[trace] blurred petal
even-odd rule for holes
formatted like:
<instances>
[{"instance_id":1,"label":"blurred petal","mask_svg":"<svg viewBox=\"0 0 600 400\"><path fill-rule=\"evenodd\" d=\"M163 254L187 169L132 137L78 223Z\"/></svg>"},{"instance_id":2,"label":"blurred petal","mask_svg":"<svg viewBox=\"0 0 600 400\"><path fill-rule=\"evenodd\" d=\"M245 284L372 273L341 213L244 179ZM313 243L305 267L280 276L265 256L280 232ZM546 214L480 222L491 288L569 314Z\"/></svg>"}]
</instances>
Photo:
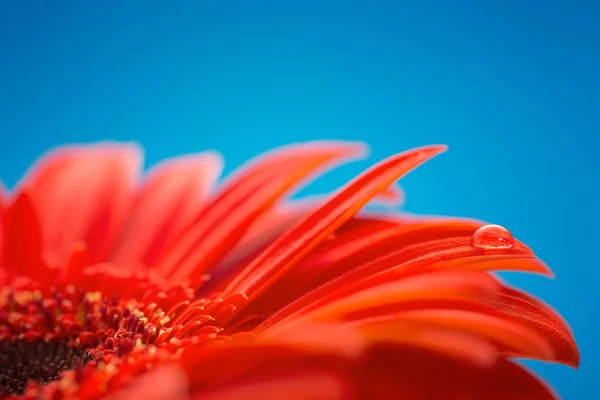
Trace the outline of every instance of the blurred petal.
<instances>
[{"instance_id":1,"label":"blurred petal","mask_svg":"<svg viewBox=\"0 0 600 400\"><path fill-rule=\"evenodd\" d=\"M521 366L506 360L499 360L491 368L482 368L468 364L437 354L418 349L403 347L380 346L367 356L356 375L357 398L382 399L397 398L427 400L445 399L458 400L462 399L523 400L552 400L558 397L538 379Z\"/></svg>"},{"instance_id":2,"label":"blurred petal","mask_svg":"<svg viewBox=\"0 0 600 400\"><path fill-rule=\"evenodd\" d=\"M308 372L293 375L271 376L247 382L232 383L220 389L215 389L195 396L192 400L254 400L275 399L298 400L340 400L349 398L345 385L334 375L323 373L314 373Z\"/></svg>"},{"instance_id":3,"label":"blurred petal","mask_svg":"<svg viewBox=\"0 0 600 400\"><path fill-rule=\"evenodd\" d=\"M20 190L28 193L39 217L42 235L43 251L55 259L57 265L66 262L74 246L81 242L86 243L88 262L98 262L106 259L115 244L124 222L134 182L141 164L141 150L136 146L105 143L93 146L83 146L62 148L50 153L38 162L22 184Z\"/></svg>"},{"instance_id":4,"label":"blurred petal","mask_svg":"<svg viewBox=\"0 0 600 400\"><path fill-rule=\"evenodd\" d=\"M150 266L156 259L158 253L168 240L181 233L182 228L189 225L200 207L200 203L214 186L222 170L222 158L214 152L208 152L186 157L180 157L159 164L150 171L131 209L126 232L115 257L116 261L125 265L138 261Z\"/></svg>"},{"instance_id":5,"label":"blurred petal","mask_svg":"<svg viewBox=\"0 0 600 400\"><path fill-rule=\"evenodd\" d=\"M155 400L186 400L191 399L188 389L188 380L185 371L179 366L175 364L160 366L146 374L133 380L129 385L114 394L105 397L106 400L130 400L134 399Z\"/></svg>"},{"instance_id":6,"label":"blurred petal","mask_svg":"<svg viewBox=\"0 0 600 400\"><path fill-rule=\"evenodd\" d=\"M13 275L18 273L19 274L34 276L41 280L49 279L50 273L42 259L42 234L40 228L38 215L32 203L31 198L27 193L21 193L7 208L3 215L4 245L3 260L3 264L7 271L12 271Z\"/></svg>"},{"instance_id":7,"label":"blurred petal","mask_svg":"<svg viewBox=\"0 0 600 400\"><path fill-rule=\"evenodd\" d=\"M276 201L301 182L325 168L346 158L353 157L360 153L361 147L351 143L319 143L308 146L285 149L257 161L246 168L246 172L236 177L216 196L214 201L202 212L198 223L194 224L190 229L167 255L157 262L163 274L168 275L171 282L185 279L191 275L200 276L239 241L255 220L273 206Z\"/></svg>"}]
</instances>

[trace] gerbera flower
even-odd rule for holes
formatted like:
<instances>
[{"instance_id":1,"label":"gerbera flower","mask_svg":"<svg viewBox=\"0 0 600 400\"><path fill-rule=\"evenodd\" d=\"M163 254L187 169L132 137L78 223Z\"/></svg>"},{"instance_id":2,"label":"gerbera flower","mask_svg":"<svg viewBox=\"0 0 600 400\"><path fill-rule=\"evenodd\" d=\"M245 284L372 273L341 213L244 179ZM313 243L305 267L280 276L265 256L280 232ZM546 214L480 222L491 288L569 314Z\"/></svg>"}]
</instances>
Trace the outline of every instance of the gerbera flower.
<instances>
[{"instance_id":1,"label":"gerbera flower","mask_svg":"<svg viewBox=\"0 0 600 400\"><path fill-rule=\"evenodd\" d=\"M165 161L140 179L140 150L130 144L105 144L62 148L42 158L12 192L2 194L0 244L0 393L8 398L47 399L353 399L548 399L556 397L544 382L516 362L515 358L538 359L578 366L579 354L568 326L548 305L500 281L492 271L520 271L550 275L549 269L526 247L502 227L465 219L366 213L360 210L371 201L397 201L400 195L394 181L445 149L441 146L422 147L382 161L332 195L321 199L285 200L292 191L319 172L364 151L358 143L319 142L282 148L248 163L225 182L216 186L222 162L216 153L203 153Z\"/></svg>"}]
</instances>

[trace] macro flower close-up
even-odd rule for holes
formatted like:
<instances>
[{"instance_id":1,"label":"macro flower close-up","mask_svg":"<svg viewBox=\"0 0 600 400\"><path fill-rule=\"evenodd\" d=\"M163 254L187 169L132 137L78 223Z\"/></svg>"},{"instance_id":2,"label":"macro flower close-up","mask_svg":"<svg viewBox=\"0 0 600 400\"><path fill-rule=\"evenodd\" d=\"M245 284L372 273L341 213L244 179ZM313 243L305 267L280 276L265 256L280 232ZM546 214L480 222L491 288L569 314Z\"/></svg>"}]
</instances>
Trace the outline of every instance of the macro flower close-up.
<instances>
[{"instance_id":1,"label":"macro flower close-up","mask_svg":"<svg viewBox=\"0 0 600 400\"><path fill-rule=\"evenodd\" d=\"M305 184L339 164L365 155L365 146L356 142L322 141L285 146L258 156L221 179L223 160L216 151L190 154L166 160L145 171L141 149L136 144L108 142L60 147L42 156L13 188L0 192L0 397L7 399L251 399L516 399L555 399L552 382L546 382L520 363L523 358L579 367L579 352L567 322L545 302L505 282L496 272L522 272L554 277L549 267L497 221L485 222L467 218L418 215L397 211L403 195L396 182L414 169L447 149L443 146L427 146L396 154L378 163L332 193L304 198L291 196ZM393 205L384 212L364 209L370 203Z\"/></svg>"}]
</instances>

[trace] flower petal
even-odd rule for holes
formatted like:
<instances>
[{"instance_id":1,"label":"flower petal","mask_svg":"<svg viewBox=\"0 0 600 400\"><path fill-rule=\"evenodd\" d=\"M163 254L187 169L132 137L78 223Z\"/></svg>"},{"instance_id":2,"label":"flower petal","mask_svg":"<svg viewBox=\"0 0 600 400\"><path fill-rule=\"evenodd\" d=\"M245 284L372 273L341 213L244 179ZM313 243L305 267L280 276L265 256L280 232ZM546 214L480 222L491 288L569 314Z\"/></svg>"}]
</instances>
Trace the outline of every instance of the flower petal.
<instances>
[{"instance_id":1,"label":"flower petal","mask_svg":"<svg viewBox=\"0 0 600 400\"><path fill-rule=\"evenodd\" d=\"M536 259L534 253L516 240L514 248L501 250L486 254L470 245L471 236L477 228L461 225L444 224L439 226L414 228L410 227L393 237L393 241L382 242L382 246L387 246L389 250L382 250L383 247L366 247L364 252L347 259L346 273L323 284L288 304L276 303L277 306L283 306L263 324L270 325L307 307L314 308L337 299L345 297L362 289L398 280L411 275L438 270L463 270L486 271L496 266L506 270L546 271L545 266ZM254 308L250 308L249 312L266 309L272 311L274 309L259 305ZM264 304L268 299L259 297L256 301ZM496 262L487 262L488 258Z\"/></svg>"},{"instance_id":2,"label":"flower petal","mask_svg":"<svg viewBox=\"0 0 600 400\"><path fill-rule=\"evenodd\" d=\"M483 367L491 367L498 359L499 355L497 347L486 338L472 332L459 331L454 328L446 329L428 324L411 322L404 320L390 320L388 321L359 323L356 327L363 338L370 343L395 343L426 350L449 358Z\"/></svg>"},{"instance_id":3,"label":"flower petal","mask_svg":"<svg viewBox=\"0 0 600 400\"><path fill-rule=\"evenodd\" d=\"M254 295L266 288L269 282L276 279L287 271L291 266L324 240L340 226L355 214L374 197L411 170L446 149L442 146L431 146L412 150L393 157L377 165L352 182L329 201L281 237L266 250L233 281L226 290L230 292L244 292L249 295Z\"/></svg>"},{"instance_id":4,"label":"flower petal","mask_svg":"<svg viewBox=\"0 0 600 400\"><path fill-rule=\"evenodd\" d=\"M70 255L74 246L81 242L85 243L88 262L95 262L106 260L122 229L133 185L141 163L141 152L137 146L106 143L97 145L65 147L50 153L37 164L22 183L19 192L27 190L39 215L43 238L43 252L54 258L56 265L64 264Z\"/></svg>"},{"instance_id":5,"label":"flower petal","mask_svg":"<svg viewBox=\"0 0 600 400\"><path fill-rule=\"evenodd\" d=\"M405 279L373 287L342 298L330 304L325 304L287 323L281 322L269 332L258 329L261 335L279 334L283 331L288 331L308 320L313 321L356 320L365 329L374 323L378 329L393 331L400 337L410 332L405 325L423 325L427 327L474 335L500 345L500 349L521 357L549 360L555 360L552 348L539 331L531 329L528 325L504 318L491 312L454 309L436 309L449 301L492 299L500 287L494 278L485 274L457 271L453 272L440 272L409 277ZM395 304L405 304L404 310L394 309ZM361 309L360 316L351 316ZM384 314L380 314L383 306Z\"/></svg>"},{"instance_id":6,"label":"flower petal","mask_svg":"<svg viewBox=\"0 0 600 400\"><path fill-rule=\"evenodd\" d=\"M275 399L298 400L338 400L348 399L347 386L336 376L330 373L319 373L307 371L301 373L283 375L279 374L240 382L233 382L223 387L200 393L191 399L196 400L256 400Z\"/></svg>"},{"instance_id":7,"label":"flower petal","mask_svg":"<svg viewBox=\"0 0 600 400\"><path fill-rule=\"evenodd\" d=\"M266 396L268 378L277 387L278 378L287 374L328 374L344 385L345 398L389 399L394 398L421 399L425 400L478 398L527 400L526 399L544 400L557 399L553 392L524 368L504 359L499 359L492 364L474 363L459 357L450 357L445 353L411 345L379 344L370 347L356 356L336 355L329 352L323 353L317 348L262 344L258 343L253 345L235 345L216 348L188 349L182 353L181 361L190 378L190 391L199 399L206 395L214 393L238 393L235 389L253 383L264 383L259 393ZM230 392L225 392L226 388L234 389Z\"/></svg>"},{"instance_id":8,"label":"flower petal","mask_svg":"<svg viewBox=\"0 0 600 400\"><path fill-rule=\"evenodd\" d=\"M223 286L249 264L263 251L291 227L297 224L310 213L325 202L321 199L304 200L292 201L277 208L259 219L230 253L210 271L211 279L209 283L201 286L198 291L199 295L208 295L215 292L217 287L223 290ZM355 215L330 236L330 239L336 238L336 240L329 240L324 243L333 242L338 242L341 235L346 241L345 234L349 232L354 236L365 233L374 235L381 230L397 228L402 222L402 218L398 218L399 222L389 219ZM305 289L310 289L308 282L317 270L311 265L307 268L294 268L278 282L274 287L270 287L264 295L272 298L271 293L282 294L280 287L286 287L287 298L295 296L291 290L290 282ZM319 269L323 275L338 274L328 269Z\"/></svg>"},{"instance_id":9,"label":"flower petal","mask_svg":"<svg viewBox=\"0 0 600 400\"><path fill-rule=\"evenodd\" d=\"M378 285L364 289L340 298L330 303L321 303L319 307L306 310L301 319L322 320L329 320L342 319L349 314L357 310L366 310L380 306L424 300L432 301L452 299L477 299L493 297L500 289L498 282L492 277L483 273L455 271L450 271L418 275Z\"/></svg>"},{"instance_id":10,"label":"flower petal","mask_svg":"<svg viewBox=\"0 0 600 400\"><path fill-rule=\"evenodd\" d=\"M42 235L37 212L28 193L21 192L13 202L7 208L3 213L3 258L2 263L5 270L13 276L18 274L33 277L41 281L43 281L51 276L51 272L42 259Z\"/></svg>"},{"instance_id":11,"label":"flower petal","mask_svg":"<svg viewBox=\"0 0 600 400\"><path fill-rule=\"evenodd\" d=\"M190 277L197 279L238 242L257 218L273 206L275 202L304 180L327 167L344 159L356 156L363 149L354 143L331 142L333 143L319 143L298 147L285 148L246 167L246 172L240 174L232 179L198 217L197 221L169 252L157 262L159 270L172 282L181 281Z\"/></svg>"},{"instance_id":12,"label":"flower petal","mask_svg":"<svg viewBox=\"0 0 600 400\"><path fill-rule=\"evenodd\" d=\"M378 196L374 198L374 202L376 201L383 205L394 206L398 207L403 203L405 199L405 195L404 191L398 184L394 183L384 190Z\"/></svg>"},{"instance_id":13,"label":"flower petal","mask_svg":"<svg viewBox=\"0 0 600 400\"><path fill-rule=\"evenodd\" d=\"M500 359L491 368L484 368L421 349L401 346L378 346L363 360L356 374L356 398L380 399L399 398L426 400L448 399L453 400L468 399L513 400L552 400L557 399L556 395L537 378L524 368L509 361Z\"/></svg>"},{"instance_id":14,"label":"flower petal","mask_svg":"<svg viewBox=\"0 0 600 400\"><path fill-rule=\"evenodd\" d=\"M354 358L359 357L372 345L378 343L393 343L414 346L483 366L491 366L498 358L497 348L487 340L479 336L447 329L402 321L390 321L350 323L319 323L297 324L289 329L284 329L265 335L258 336L256 342L260 344L283 345L320 354L336 354L343 357Z\"/></svg>"},{"instance_id":15,"label":"flower petal","mask_svg":"<svg viewBox=\"0 0 600 400\"><path fill-rule=\"evenodd\" d=\"M139 377L134 379L126 386L115 393L104 397L105 400L129 400L133 399L156 400L162 400L166 399L173 400L187 400L191 398L188 392L188 383L187 376L184 370L179 366L171 364L162 365Z\"/></svg>"},{"instance_id":16,"label":"flower petal","mask_svg":"<svg viewBox=\"0 0 600 400\"><path fill-rule=\"evenodd\" d=\"M249 312L268 315L312 290L350 272L362 264L395 251L403 247L414 243L411 239L413 233L422 229L428 229L445 230L449 234L457 230L475 230L483 224L469 220L439 218L405 219L401 217L394 220L374 219L355 217L333 234L333 239L326 241L304 260L297 265L278 281L270 286L261 296L249 305Z\"/></svg>"},{"instance_id":17,"label":"flower petal","mask_svg":"<svg viewBox=\"0 0 600 400\"><path fill-rule=\"evenodd\" d=\"M554 360L554 354L549 342L543 335L525 325L497 316L479 312L447 309L425 309L400 312L392 316L372 320L364 322L366 330L371 323L380 329L386 329L399 335L407 334L403 331L405 323L421 325L434 329L448 330L473 335L495 344L506 356L545 360Z\"/></svg>"},{"instance_id":18,"label":"flower petal","mask_svg":"<svg viewBox=\"0 0 600 400\"><path fill-rule=\"evenodd\" d=\"M217 153L207 152L194 155L180 157L159 164L151 170L132 207L128 221L125 235L122 239L115 257L116 262L123 265L128 265L136 261L148 265L153 264L160 250L168 240L180 233L183 227L189 225L200 207L200 203L214 186L222 170L222 159Z\"/></svg>"},{"instance_id":19,"label":"flower petal","mask_svg":"<svg viewBox=\"0 0 600 400\"><path fill-rule=\"evenodd\" d=\"M513 320L525 325L529 326L537 331L549 341L553 349L555 354L552 360L566 364L574 368L578 367L580 360L579 352L572 334L567 324L549 307L545 305L538 300L526 294L515 289L505 287L499 297L490 299L484 299L483 302L489 305L500 313L504 314Z\"/></svg>"}]
</instances>

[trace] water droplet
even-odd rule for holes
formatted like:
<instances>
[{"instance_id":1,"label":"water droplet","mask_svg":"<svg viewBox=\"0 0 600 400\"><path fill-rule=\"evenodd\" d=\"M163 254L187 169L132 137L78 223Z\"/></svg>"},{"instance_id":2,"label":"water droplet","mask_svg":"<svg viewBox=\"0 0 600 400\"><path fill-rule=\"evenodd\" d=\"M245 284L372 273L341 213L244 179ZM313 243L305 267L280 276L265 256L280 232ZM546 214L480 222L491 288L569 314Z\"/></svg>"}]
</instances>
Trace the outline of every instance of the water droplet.
<instances>
[{"instance_id":1,"label":"water droplet","mask_svg":"<svg viewBox=\"0 0 600 400\"><path fill-rule=\"evenodd\" d=\"M513 248L514 240L511 233L504 227L497 225L487 225L478 229L473 235L471 241L471 245L476 248L485 250L506 249Z\"/></svg>"}]
</instances>

